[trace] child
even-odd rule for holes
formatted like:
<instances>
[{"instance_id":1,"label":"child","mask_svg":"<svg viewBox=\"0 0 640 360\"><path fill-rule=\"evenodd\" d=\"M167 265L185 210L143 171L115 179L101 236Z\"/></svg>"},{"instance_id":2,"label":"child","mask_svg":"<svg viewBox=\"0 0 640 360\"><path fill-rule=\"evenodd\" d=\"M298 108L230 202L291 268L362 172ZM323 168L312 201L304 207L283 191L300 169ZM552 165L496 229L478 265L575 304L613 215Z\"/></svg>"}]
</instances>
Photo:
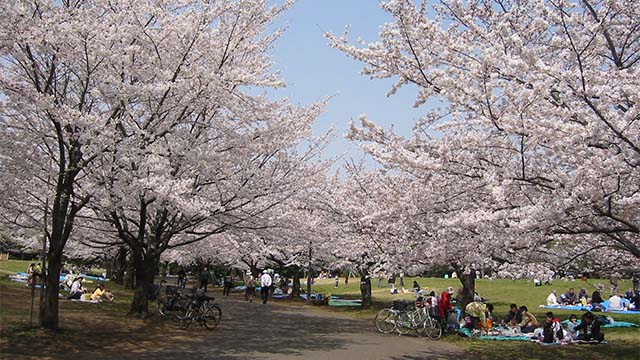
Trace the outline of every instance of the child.
<instances>
[{"instance_id":1,"label":"child","mask_svg":"<svg viewBox=\"0 0 640 360\"><path fill-rule=\"evenodd\" d=\"M561 341L564 337L562 327L560 323L559 319L555 318L553 312L546 312L546 319L543 326L543 330L542 334L544 343L552 343Z\"/></svg>"},{"instance_id":2,"label":"child","mask_svg":"<svg viewBox=\"0 0 640 360\"><path fill-rule=\"evenodd\" d=\"M576 330L577 325L578 327L577 317L575 314L571 314L569 318L569 322L567 326L568 336L570 340L575 340L579 334L579 330Z\"/></svg>"}]
</instances>

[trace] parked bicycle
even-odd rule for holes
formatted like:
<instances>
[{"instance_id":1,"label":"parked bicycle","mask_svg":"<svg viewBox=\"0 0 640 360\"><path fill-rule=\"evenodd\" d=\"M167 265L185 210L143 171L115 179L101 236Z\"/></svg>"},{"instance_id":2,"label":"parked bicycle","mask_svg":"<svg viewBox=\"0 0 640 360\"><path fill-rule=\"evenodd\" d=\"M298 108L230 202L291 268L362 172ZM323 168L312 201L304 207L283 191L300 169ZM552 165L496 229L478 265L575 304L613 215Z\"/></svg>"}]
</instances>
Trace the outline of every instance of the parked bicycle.
<instances>
[{"instance_id":1,"label":"parked bicycle","mask_svg":"<svg viewBox=\"0 0 640 360\"><path fill-rule=\"evenodd\" d=\"M398 300L394 301L392 307L380 310L376 316L375 323L378 330L383 333L390 333L395 331L403 335L413 332L420 336L426 336L433 340L439 339L442 335L442 326L434 315L437 308L429 306L420 294L414 303L415 308L412 309L412 303L405 300Z\"/></svg>"},{"instance_id":2,"label":"parked bicycle","mask_svg":"<svg viewBox=\"0 0 640 360\"><path fill-rule=\"evenodd\" d=\"M161 315L167 317L172 317L179 320L183 317L185 312L189 305L191 297L180 292L180 289L175 286L162 286L158 289L158 293L156 299L157 303L157 307L156 311Z\"/></svg>"},{"instance_id":3,"label":"parked bicycle","mask_svg":"<svg viewBox=\"0 0 640 360\"><path fill-rule=\"evenodd\" d=\"M214 297L209 297L201 290L194 288L192 292L191 300L184 314L180 320L180 327L183 329L187 329L193 321L197 321L208 330L213 330L218 326L221 320L222 310L217 305L213 304Z\"/></svg>"}]
</instances>

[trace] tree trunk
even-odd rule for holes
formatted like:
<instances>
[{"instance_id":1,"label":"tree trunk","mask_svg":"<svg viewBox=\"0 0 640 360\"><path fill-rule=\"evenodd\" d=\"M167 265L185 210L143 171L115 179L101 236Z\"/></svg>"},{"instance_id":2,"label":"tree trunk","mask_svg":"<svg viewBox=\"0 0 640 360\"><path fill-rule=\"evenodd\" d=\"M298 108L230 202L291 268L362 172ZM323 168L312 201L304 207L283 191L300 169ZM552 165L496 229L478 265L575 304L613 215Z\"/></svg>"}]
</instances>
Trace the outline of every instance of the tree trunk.
<instances>
[{"instance_id":1,"label":"tree trunk","mask_svg":"<svg viewBox=\"0 0 640 360\"><path fill-rule=\"evenodd\" d=\"M367 272L362 272L360 278L360 288L361 296L362 304L361 302L363 308L369 308L372 304L371 280Z\"/></svg>"},{"instance_id":2,"label":"tree trunk","mask_svg":"<svg viewBox=\"0 0 640 360\"><path fill-rule=\"evenodd\" d=\"M118 251L116 255L113 259L113 274L114 280L117 284L121 285L125 285L125 272L128 264L127 259L127 249L123 246L121 246Z\"/></svg>"},{"instance_id":3,"label":"tree trunk","mask_svg":"<svg viewBox=\"0 0 640 360\"><path fill-rule=\"evenodd\" d=\"M300 295L300 270L298 266L295 266L294 269L293 273L292 288L291 298L294 299L298 299Z\"/></svg>"},{"instance_id":4,"label":"tree trunk","mask_svg":"<svg viewBox=\"0 0 640 360\"><path fill-rule=\"evenodd\" d=\"M456 269L459 275L459 279L463 287L462 290L462 309L465 309L467 304L473 301L475 293L475 286L476 274L475 270L471 270L468 274L460 269Z\"/></svg>"},{"instance_id":5,"label":"tree trunk","mask_svg":"<svg viewBox=\"0 0 640 360\"><path fill-rule=\"evenodd\" d=\"M155 276L158 266L159 259L154 257L144 256L140 254L133 256L133 266L135 270L135 284L134 295L130 310L130 314L136 314L144 316L148 314L148 304L152 294Z\"/></svg>"},{"instance_id":6,"label":"tree trunk","mask_svg":"<svg viewBox=\"0 0 640 360\"><path fill-rule=\"evenodd\" d=\"M62 266L62 248L57 248L55 249L51 246L48 253L47 259L48 265L48 269L47 273L43 275L45 279L44 283L45 287L45 297L40 310L40 325L47 329L57 330L59 327L59 313L58 308L59 300L58 296L59 292L59 278Z\"/></svg>"},{"instance_id":7,"label":"tree trunk","mask_svg":"<svg viewBox=\"0 0 640 360\"><path fill-rule=\"evenodd\" d=\"M306 304L311 304L311 298L312 280L312 273L309 269L307 276L307 281L306 300Z\"/></svg>"}]
</instances>

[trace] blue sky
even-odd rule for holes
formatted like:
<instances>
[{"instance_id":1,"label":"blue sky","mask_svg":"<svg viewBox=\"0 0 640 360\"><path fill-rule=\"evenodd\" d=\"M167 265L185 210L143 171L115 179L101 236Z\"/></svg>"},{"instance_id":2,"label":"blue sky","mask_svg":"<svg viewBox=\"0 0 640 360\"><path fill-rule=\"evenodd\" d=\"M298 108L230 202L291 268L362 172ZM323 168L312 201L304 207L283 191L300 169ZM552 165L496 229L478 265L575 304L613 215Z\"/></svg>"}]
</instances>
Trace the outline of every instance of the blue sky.
<instances>
[{"instance_id":1,"label":"blue sky","mask_svg":"<svg viewBox=\"0 0 640 360\"><path fill-rule=\"evenodd\" d=\"M357 159L363 155L355 145L350 144L343 136L351 119L356 120L364 112L375 122L386 127L393 125L398 133L409 135L413 125L419 117L427 112L425 108L412 108L417 90L407 87L388 99L386 95L393 81L373 79L358 74L363 65L327 45L327 40L323 36L324 32L342 33L348 25L350 39L362 38L367 42L377 41L380 25L392 19L380 8L378 0L298 0L294 6L279 19L278 25L287 24L289 28L275 44L275 48L272 52L276 69L280 70L285 81L289 84L286 89L278 90L275 95L288 97L295 104L304 105L329 96L333 96L325 113L318 121L315 128L316 134L325 131L333 124L336 129L337 138L327 151L327 157L345 153ZM283 1L270 1L278 4Z\"/></svg>"}]
</instances>

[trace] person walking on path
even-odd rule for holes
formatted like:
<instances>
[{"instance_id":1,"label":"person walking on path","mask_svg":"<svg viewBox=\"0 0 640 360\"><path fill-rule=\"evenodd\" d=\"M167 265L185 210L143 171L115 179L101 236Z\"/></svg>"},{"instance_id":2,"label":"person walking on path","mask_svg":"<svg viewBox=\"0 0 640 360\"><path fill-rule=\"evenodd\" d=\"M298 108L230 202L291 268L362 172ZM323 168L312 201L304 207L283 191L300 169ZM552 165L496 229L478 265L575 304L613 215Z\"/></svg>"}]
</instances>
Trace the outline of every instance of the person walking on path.
<instances>
[{"instance_id":1,"label":"person walking on path","mask_svg":"<svg viewBox=\"0 0 640 360\"><path fill-rule=\"evenodd\" d=\"M262 275L260 279L261 283L261 297L263 304L266 304L268 300L269 295L269 291L271 287L272 283L272 279L267 270L264 270Z\"/></svg>"},{"instance_id":2,"label":"person walking on path","mask_svg":"<svg viewBox=\"0 0 640 360\"><path fill-rule=\"evenodd\" d=\"M206 266L200 274L200 284L199 288L207 292L207 288L209 280L210 274L207 267Z\"/></svg>"},{"instance_id":3,"label":"person walking on path","mask_svg":"<svg viewBox=\"0 0 640 360\"><path fill-rule=\"evenodd\" d=\"M255 283L256 283L255 279L250 271L247 271L243 278L245 285L245 300L251 303L255 294Z\"/></svg>"}]
</instances>

